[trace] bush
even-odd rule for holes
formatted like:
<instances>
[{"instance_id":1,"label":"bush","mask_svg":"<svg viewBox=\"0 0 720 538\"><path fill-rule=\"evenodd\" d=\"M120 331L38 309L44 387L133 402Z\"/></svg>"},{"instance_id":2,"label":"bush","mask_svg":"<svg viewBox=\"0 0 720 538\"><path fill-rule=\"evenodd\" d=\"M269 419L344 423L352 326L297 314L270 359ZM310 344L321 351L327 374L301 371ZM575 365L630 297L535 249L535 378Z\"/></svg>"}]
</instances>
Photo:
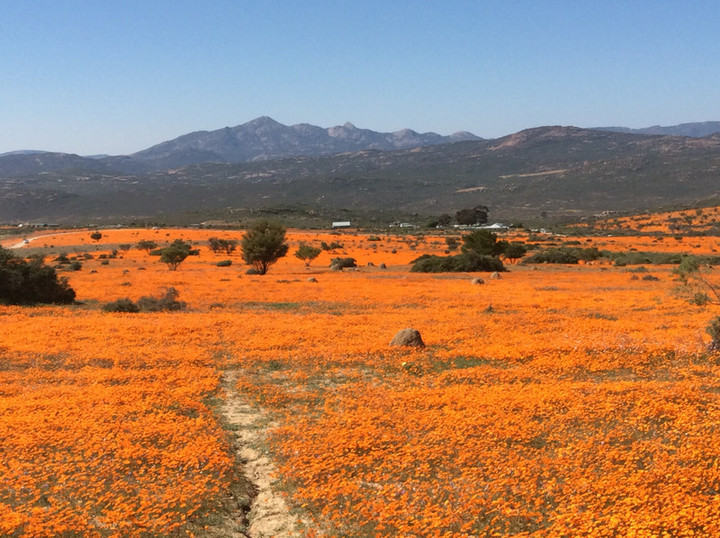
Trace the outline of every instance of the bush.
<instances>
[{"instance_id":1,"label":"bush","mask_svg":"<svg viewBox=\"0 0 720 538\"><path fill-rule=\"evenodd\" d=\"M462 236L463 245L461 250L465 253L471 251L481 255L493 256L497 256L503 253L508 244L506 241L497 241L497 235L489 230L477 230L469 234Z\"/></svg>"},{"instance_id":2,"label":"bush","mask_svg":"<svg viewBox=\"0 0 720 538\"><path fill-rule=\"evenodd\" d=\"M715 352L720 351L720 317L714 317L706 328L706 332L711 336L712 340L709 346L709 350Z\"/></svg>"},{"instance_id":3,"label":"bush","mask_svg":"<svg viewBox=\"0 0 720 538\"><path fill-rule=\"evenodd\" d=\"M413 264L411 268L411 272L424 272L428 273L447 272L500 272L506 270L501 261L497 258L469 251L467 252L453 256L444 256L424 255L414 260Z\"/></svg>"},{"instance_id":4,"label":"bush","mask_svg":"<svg viewBox=\"0 0 720 538\"><path fill-rule=\"evenodd\" d=\"M232 260L226 259L227 260L222 260L217 262L215 265L218 267L228 267L232 265Z\"/></svg>"},{"instance_id":5,"label":"bush","mask_svg":"<svg viewBox=\"0 0 720 538\"><path fill-rule=\"evenodd\" d=\"M142 240L137 243L136 247L141 250L145 250L148 254L151 254L151 250L152 251L158 247L157 243L151 240Z\"/></svg>"},{"instance_id":6,"label":"bush","mask_svg":"<svg viewBox=\"0 0 720 538\"><path fill-rule=\"evenodd\" d=\"M236 250L238 243L237 239L226 239L213 237L208 239L208 244L210 249L215 253L224 252L229 255Z\"/></svg>"},{"instance_id":7,"label":"bush","mask_svg":"<svg viewBox=\"0 0 720 538\"><path fill-rule=\"evenodd\" d=\"M319 256L322 251L321 249L307 244L301 243L295 253L296 257L304 261L306 266L309 266L312 260Z\"/></svg>"},{"instance_id":8,"label":"bush","mask_svg":"<svg viewBox=\"0 0 720 538\"><path fill-rule=\"evenodd\" d=\"M185 302L178 301L179 292L173 287L165 288L165 295L160 297L144 296L138 300L137 305L141 311L146 312L175 311L184 310L187 306Z\"/></svg>"},{"instance_id":9,"label":"bush","mask_svg":"<svg viewBox=\"0 0 720 538\"><path fill-rule=\"evenodd\" d=\"M75 300L76 292L67 284L67 279L58 277L55 269L44 264L42 260L38 258L27 261L16 257L11 252L0 247L0 304L29 305L41 303L58 304L69 304Z\"/></svg>"},{"instance_id":10,"label":"bush","mask_svg":"<svg viewBox=\"0 0 720 538\"><path fill-rule=\"evenodd\" d=\"M122 298L109 303L105 304L102 309L106 312L129 313L137 313L141 311L138 305L128 298Z\"/></svg>"},{"instance_id":11,"label":"bush","mask_svg":"<svg viewBox=\"0 0 720 538\"><path fill-rule=\"evenodd\" d=\"M167 264L170 270L176 270L179 265L189 256L198 255L200 250L196 249L191 249L191 245L179 239L177 239L167 247L162 249L159 249L160 261ZM153 251L149 254L154 255L156 251Z\"/></svg>"},{"instance_id":12,"label":"bush","mask_svg":"<svg viewBox=\"0 0 720 538\"><path fill-rule=\"evenodd\" d=\"M330 251L338 249L342 249L344 248L343 244L338 242L334 241L329 244L324 241L322 242L321 243L321 249L326 251Z\"/></svg>"},{"instance_id":13,"label":"bush","mask_svg":"<svg viewBox=\"0 0 720 538\"><path fill-rule=\"evenodd\" d=\"M348 268L357 267L356 261L353 257L349 257L341 258L343 257L332 258L331 264L331 268L338 270L342 270L344 268Z\"/></svg>"},{"instance_id":14,"label":"bush","mask_svg":"<svg viewBox=\"0 0 720 538\"><path fill-rule=\"evenodd\" d=\"M587 261L595 260L602 257L602 253L595 247L585 248L558 247L560 248L552 248L540 251L525 259L522 263L527 264L538 264L542 263L561 264L577 264L580 260Z\"/></svg>"},{"instance_id":15,"label":"bush","mask_svg":"<svg viewBox=\"0 0 720 538\"><path fill-rule=\"evenodd\" d=\"M512 242L507 245L504 252L505 257L512 262L517 260L523 257L527 252L527 247L523 243L519 242Z\"/></svg>"}]
</instances>

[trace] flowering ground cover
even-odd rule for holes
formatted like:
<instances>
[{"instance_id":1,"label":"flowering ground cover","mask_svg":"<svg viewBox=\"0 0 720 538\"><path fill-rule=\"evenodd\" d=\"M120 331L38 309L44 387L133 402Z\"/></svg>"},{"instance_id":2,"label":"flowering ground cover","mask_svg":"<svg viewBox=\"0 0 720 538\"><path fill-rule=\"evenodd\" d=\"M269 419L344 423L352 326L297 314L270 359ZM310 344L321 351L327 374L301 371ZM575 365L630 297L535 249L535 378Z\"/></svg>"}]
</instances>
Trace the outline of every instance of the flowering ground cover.
<instances>
[{"instance_id":1,"label":"flowering ground cover","mask_svg":"<svg viewBox=\"0 0 720 538\"><path fill-rule=\"evenodd\" d=\"M63 248L71 256L90 252L79 271L66 273L83 304L70 307L0 308L0 535L201 535L237 471L228 438L214 410L222 371L236 368L238 391L274 418L267 449L277 459L280 484L290 504L303 513L306 535L467 536L710 536L720 534L720 360L705 351L709 339L704 330L714 311L687 303L672 292L676 284L670 266L650 266L642 279L632 269L604 264L569 266L509 266L510 271L477 286L470 275L408 273L408 262L423 253L442 254L447 247L443 237L291 232L291 252L264 276L247 275L239 254L213 254L206 246L207 237L239 238L241 233L200 230L101 230L104 238L93 242L88 231L44 237L19 248ZM719 245L715 238L592 238L579 242L602 249L710 253ZM101 312L101 304L126 296L134 300L172 286L189 309L172 313L117 314ZM201 250L173 271L136 247L103 259L120 245L151 239L163 245L179 238L195 243ZM399 350L388 345L395 332L408 326L420 330L427 348ZM301 242L318 246L322 242L343 244L332 252L325 251L307 267L291 254ZM331 258L355 257L358 270L329 271Z\"/></svg>"}]
</instances>

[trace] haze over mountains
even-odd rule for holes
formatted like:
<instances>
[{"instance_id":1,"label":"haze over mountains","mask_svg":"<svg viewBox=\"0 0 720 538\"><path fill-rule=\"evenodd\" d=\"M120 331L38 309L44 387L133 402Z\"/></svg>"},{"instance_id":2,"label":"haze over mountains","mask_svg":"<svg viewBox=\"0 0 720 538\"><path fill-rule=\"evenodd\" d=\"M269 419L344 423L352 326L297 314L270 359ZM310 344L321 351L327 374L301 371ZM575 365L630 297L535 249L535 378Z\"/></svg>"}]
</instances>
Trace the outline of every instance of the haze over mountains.
<instances>
[{"instance_id":1,"label":"haze over mountains","mask_svg":"<svg viewBox=\"0 0 720 538\"><path fill-rule=\"evenodd\" d=\"M306 125L287 127L265 117L237 127L189 134L126 157L89 158L66 154L22 152L0 157L0 222L32 221L79 222L144 218L167 219L184 213L191 223L218 216L251 215L258 211L292 211L315 215L383 214L382 219L402 214L435 215L481 204L489 206L494 217L527 219L542 214L579 217L605 211L636 211L681 204L718 203L720 180L720 134L701 137L647 135L556 126L530 129L489 141L464 132L447 138L432 133L420 134L407 130L394 133L377 133L347 125L328 129Z\"/></svg>"}]
</instances>

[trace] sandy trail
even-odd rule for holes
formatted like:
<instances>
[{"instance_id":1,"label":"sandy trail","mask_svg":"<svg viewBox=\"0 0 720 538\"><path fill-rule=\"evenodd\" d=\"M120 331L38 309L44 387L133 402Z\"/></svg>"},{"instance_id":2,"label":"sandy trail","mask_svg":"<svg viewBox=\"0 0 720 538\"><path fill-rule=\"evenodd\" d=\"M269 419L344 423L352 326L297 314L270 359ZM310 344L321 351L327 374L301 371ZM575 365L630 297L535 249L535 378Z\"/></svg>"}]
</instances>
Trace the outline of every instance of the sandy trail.
<instances>
[{"instance_id":1,"label":"sandy trail","mask_svg":"<svg viewBox=\"0 0 720 538\"><path fill-rule=\"evenodd\" d=\"M235 389L238 370L227 370L223 378L224 402L221 409L224 418L234 431L234 445L240 457L245 477L255 486L256 496L251 501L250 511L247 515L237 514L240 520L247 519L247 529L227 536L243 536L253 538L267 538L271 537L282 538L299 537L297 518L291 514L283 498L274 491L274 467L272 462L260 449L267 428L271 426L265 413L261 410L248 404Z\"/></svg>"},{"instance_id":2,"label":"sandy trail","mask_svg":"<svg viewBox=\"0 0 720 538\"><path fill-rule=\"evenodd\" d=\"M82 234L88 233L86 229L82 231L72 232L65 232L45 234L36 236L28 237L17 243L10 245L4 248L11 249L18 249L28 245L30 243L39 239L61 235Z\"/></svg>"}]
</instances>

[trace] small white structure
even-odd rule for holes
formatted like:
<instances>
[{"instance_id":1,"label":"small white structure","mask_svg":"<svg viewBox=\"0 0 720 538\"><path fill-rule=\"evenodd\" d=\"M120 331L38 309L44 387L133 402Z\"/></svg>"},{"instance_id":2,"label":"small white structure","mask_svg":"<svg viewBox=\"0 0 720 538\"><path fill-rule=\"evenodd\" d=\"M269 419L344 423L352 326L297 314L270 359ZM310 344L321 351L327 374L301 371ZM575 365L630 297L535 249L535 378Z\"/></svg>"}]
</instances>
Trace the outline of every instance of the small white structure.
<instances>
[{"instance_id":1,"label":"small white structure","mask_svg":"<svg viewBox=\"0 0 720 538\"><path fill-rule=\"evenodd\" d=\"M345 228L349 228L351 225L350 221L336 221L332 223L332 229Z\"/></svg>"}]
</instances>

